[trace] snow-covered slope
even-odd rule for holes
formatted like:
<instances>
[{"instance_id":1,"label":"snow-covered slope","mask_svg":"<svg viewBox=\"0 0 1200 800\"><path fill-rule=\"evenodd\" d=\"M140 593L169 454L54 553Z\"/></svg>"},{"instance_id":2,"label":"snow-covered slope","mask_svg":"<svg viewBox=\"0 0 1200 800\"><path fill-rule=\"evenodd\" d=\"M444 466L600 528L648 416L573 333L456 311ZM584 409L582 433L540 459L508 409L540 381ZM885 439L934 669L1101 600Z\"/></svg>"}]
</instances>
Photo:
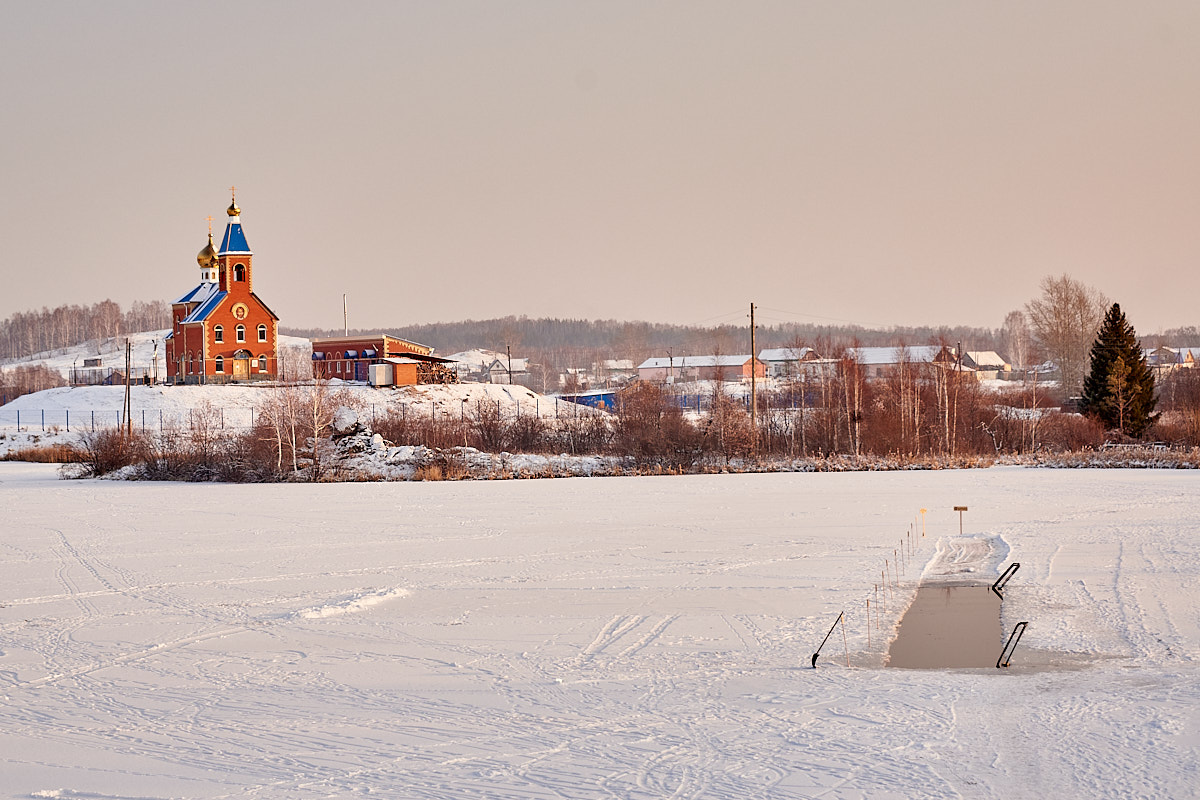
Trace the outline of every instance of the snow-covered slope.
<instances>
[{"instance_id":1,"label":"snow-covered slope","mask_svg":"<svg viewBox=\"0 0 1200 800\"><path fill-rule=\"evenodd\" d=\"M52 466L0 463L0 746L0 795L24 798L481 798L517 799L1069 798L1194 798L1200 777L1200 523L1193 511L1200 480L1196 472L995 469L927 472L736 475L487 482L222 486L57 480ZM1005 591L1003 626L1031 622L1009 670L895 671L881 666L891 636L923 573L970 575L987 584L1011 560L1023 565ZM920 508L928 508L927 531L878 605L869 640L865 604ZM847 637L835 630L815 671L809 658L841 611ZM969 505L961 540L953 505Z\"/></svg>"},{"instance_id":2,"label":"snow-covered slope","mask_svg":"<svg viewBox=\"0 0 1200 800\"><path fill-rule=\"evenodd\" d=\"M81 431L118 426L124 397L124 386L92 386L88 387L62 387L25 395L0 407L0 454L34 444L75 441ZM504 416L537 414L548 419L560 414L602 413L538 394L520 385L468 384L373 388L362 384L347 384L335 379L329 383L333 391L341 391L367 416L385 414L391 409L414 413L458 416L472 413L478 402L497 403ZM256 408L276 389L267 384L230 384L226 385L131 386L131 401L134 427L152 430L175 424L186 424L196 410L212 408L220 417L222 425L235 430L251 426Z\"/></svg>"},{"instance_id":3,"label":"snow-covered slope","mask_svg":"<svg viewBox=\"0 0 1200 800\"><path fill-rule=\"evenodd\" d=\"M7 359L0 361L0 367L9 367L40 364L59 371L67 379L72 367L83 367L86 359L100 358L104 367L123 369L125 364L125 342L127 337L132 346L131 363L134 367L153 368L156 344L160 374L165 375L165 353L163 340L170 329L139 332L110 339L96 340L55 351L21 359ZM311 353L311 344L307 338L280 335L278 339L280 348L295 349Z\"/></svg>"}]
</instances>

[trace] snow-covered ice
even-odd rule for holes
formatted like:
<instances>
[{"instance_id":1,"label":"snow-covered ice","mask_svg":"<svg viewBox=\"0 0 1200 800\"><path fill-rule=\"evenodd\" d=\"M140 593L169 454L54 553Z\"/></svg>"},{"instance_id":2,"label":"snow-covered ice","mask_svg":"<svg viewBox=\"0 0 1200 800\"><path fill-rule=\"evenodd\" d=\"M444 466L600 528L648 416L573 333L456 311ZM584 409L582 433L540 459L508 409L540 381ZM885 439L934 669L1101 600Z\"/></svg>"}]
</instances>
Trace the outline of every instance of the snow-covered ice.
<instances>
[{"instance_id":1,"label":"snow-covered ice","mask_svg":"<svg viewBox=\"0 0 1200 800\"><path fill-rule=\"evenodd\" d=\"M0 463L0 795L7 797L142 798L874 798L1193 797L1200 782L1200 607L1200 527L1194 511L1200 480L1195 471L991 469L929 472L766 474L444 483L224 485L57 480L53 466ZM881 603L884 633L896 625L921 578L992 581L1011 560L1023 564L1005 591L1004 629L1023 619L1031 624L1009 670L914 671L882 668L887 636L866 637L865 604L923 506L928 532ZM807 667L812 652L843 609L848 639L831 638L816 671ZM969 505L961 539L953 505Z\"/></svg>"}]
</instances>

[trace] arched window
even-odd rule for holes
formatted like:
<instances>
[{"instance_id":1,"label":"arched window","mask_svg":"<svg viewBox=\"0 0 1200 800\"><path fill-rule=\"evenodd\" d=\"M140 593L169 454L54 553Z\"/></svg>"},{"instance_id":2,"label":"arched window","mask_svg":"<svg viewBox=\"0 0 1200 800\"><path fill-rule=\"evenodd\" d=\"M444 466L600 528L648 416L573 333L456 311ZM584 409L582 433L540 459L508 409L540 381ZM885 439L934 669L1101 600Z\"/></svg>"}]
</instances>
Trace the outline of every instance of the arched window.
<instances>
[{"instance_id":1,"label":"arched window","mask_svg":"<svg viewBox=\"0 0 1200 800\"><path fill-rule=\"evenodd\" d=\"M215 359L215 372L220 373L224 373L224 360L222 356L217 356Z\"/></svg>"},{"instance_id":2,"label":"arched window","mask_svg":"<svg viewBox=\"0 0 1200 800\"><path fill-rule=\"evenodd\" d=\"M240 343L245 342L245 326L240 324L236 328L236 341Z\"/></svg>"},{"instance_id":3,"label":"arched window","mask_svg":"<svg viewBox=\"0 0 1200 800\"><path fill-rule=\"evenodd\" d=\"M267 342L267 326L264 324L260 324L257 329L258 337L258 342Z\"/></svg>"},{"instance_id":4,"label":"arched window","mask_svg":"<svg viewBox=\"0 0 1200 800\"><path fill-rule=\"evenodd\" d=\"M214 341L217 343L223 343L223 325L216 325L213 330L214 334Z\"/></svg>"},{"instance_id":5,"label":"arched window","mask_svg":"<svg viewBox=\"0 0 1200 800\"><path fill-rule=\"evenodd\" d=\"M243 282L245 279L245 269L244 265L240 264L236 264L234 268L235 281L239 282Z\"/></svg>"},{"instance_id":6,"label":"arched window","mask_svg":"<svg viewBox=\"0 0 1200 800\"><path fill-rule=\"evenodd\" d=\"M189 374L194 374L195 370L194 354L190 350L187 357L188 361L188 368L187 370Z\"/></svg>"},{"instance_id":7,"label":"arched window","mask_svg":"<svg viewBox=\"0 0 1200 800\"><path fill-rule=\"evenodd\" d=\"M264 354L260 356L258 361L259 363L259 372L267 372L267 356Z\"/></svg>"}]
</instances>

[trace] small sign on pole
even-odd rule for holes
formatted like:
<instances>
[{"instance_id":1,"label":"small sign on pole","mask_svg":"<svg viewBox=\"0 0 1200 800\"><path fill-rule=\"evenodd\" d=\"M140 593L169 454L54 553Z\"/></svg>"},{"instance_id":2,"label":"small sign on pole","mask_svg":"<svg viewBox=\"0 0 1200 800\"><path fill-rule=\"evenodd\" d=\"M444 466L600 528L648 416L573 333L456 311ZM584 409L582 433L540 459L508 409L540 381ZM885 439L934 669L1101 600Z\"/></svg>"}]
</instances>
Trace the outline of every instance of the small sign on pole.
<instances>
[{"instance_id":1,"label":"small sign on pole","mask_svg":"<svg viewBox=\"0 0 1200 800\"><path fill-rule=\"evenodd\" d=\"M960 537L963 533L963 512L967 512L968 508L967 506L955 506L954 510L960 513Z\"/></svg>"}]
</instances>

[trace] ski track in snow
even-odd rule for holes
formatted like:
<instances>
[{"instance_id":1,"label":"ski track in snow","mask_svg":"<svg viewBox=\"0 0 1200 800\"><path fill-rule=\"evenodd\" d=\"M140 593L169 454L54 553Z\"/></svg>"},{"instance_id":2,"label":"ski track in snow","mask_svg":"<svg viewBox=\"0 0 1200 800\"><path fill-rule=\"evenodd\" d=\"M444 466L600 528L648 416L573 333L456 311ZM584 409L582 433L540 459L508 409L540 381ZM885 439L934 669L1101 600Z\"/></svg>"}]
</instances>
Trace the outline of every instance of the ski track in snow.
<instances>
[{"instance_id":1,"label":"ski track in snow","mask_svg":"<svg viewBox=\"0 0 1200 800\"><path fill-rule=\"evenodd\" d=\"M1186 797L1200 784L1200 615L1192 598L1200 583L1200 531L1186 509L1200 482L1184 474L1000 469L935 473L721 476L457 484L228 487L55 481L52 468L0 463L0 501L11 513L0 547L0 796L79 798L463 798L713 798L717 800L815 798ZM1032 622L1011 670L908 671L877 668L919 580L990 583L1011 560L1023 563L1005 591L1004 623ZM921 507L929 508L929 534L875 610L881 617L868 649L863 609L901 530ZM846 612L846 642L835 631L816 671L807 660L840 610ZM952 505L971 505L964 537Z\"/></svg>"}]
</instances>

